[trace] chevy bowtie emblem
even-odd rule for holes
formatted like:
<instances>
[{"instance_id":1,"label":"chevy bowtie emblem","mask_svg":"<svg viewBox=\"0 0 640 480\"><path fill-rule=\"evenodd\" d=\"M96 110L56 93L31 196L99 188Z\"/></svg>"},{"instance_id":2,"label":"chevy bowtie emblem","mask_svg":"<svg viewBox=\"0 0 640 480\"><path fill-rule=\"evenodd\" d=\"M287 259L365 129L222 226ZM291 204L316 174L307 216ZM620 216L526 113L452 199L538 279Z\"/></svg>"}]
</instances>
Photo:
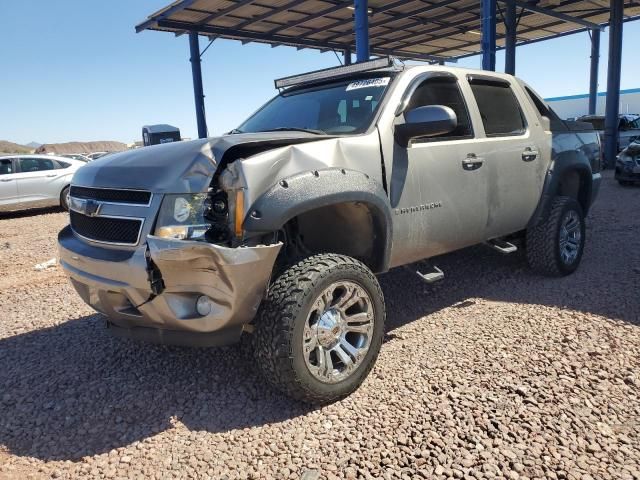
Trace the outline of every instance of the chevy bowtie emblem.
<instances>
[{"instance_id":1,"label":"chevy bowtie emblem","mask_svg":"<svg viewBox=\"0 0 640 480\"><path fill-rule=\"evenodd\" d=\"M78 212L87 216L94 217L99 216L102 205L101 203L91 199L80 199L71 197L69 205L70 209Z\"/></svg>"},{"instance_id":2,"label":"chevy bowtie emblem","mask_svg":"<svg viewBox=\"0 0 640 480\"><path fill-rule=\"evenodd\" d=\"M92 217L98 216L102 204L90 199L91 200L86 200L84 208L85 212L84 210L85 215Z\"/></svg>"}]
</instances>

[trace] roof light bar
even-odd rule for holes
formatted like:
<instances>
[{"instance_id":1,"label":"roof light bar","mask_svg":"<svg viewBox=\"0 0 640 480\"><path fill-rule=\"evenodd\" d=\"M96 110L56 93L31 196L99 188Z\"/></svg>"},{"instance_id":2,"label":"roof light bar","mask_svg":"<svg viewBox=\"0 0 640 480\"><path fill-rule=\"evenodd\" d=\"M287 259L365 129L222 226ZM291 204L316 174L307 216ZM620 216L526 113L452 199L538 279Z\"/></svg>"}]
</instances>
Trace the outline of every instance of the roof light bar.
<instances>
[{"instance_id":1,"label":"roof light bar","mask_svg":"<svg viewBox=\"0 0 640 480\"><path fill-rule=\"evenodd\" d=\"M385 57L368 61L356 63L349 65L329 68L298 75L281 78L274 81L275 87L279 89L311 82L315 82L328 79L335 79L348 76L352 74L392 67L394 63L392 57Z\"/></svg>"}]
</instances>

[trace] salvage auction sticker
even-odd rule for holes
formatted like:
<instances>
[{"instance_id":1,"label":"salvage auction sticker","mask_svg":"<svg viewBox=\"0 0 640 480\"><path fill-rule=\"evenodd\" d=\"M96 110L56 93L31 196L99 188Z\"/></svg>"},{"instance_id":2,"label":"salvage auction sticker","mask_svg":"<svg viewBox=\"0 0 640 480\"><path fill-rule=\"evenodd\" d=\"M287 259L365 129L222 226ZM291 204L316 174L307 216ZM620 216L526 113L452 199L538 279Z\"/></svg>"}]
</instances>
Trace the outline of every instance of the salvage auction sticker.
<instances>
[{"instance_id":1,"label":"salvage auction sticker","mask_svg":"<svg viewBox=\"0 0 640 480\"><path fill-rule=\"evenodd\" d=\"M391 77L381 77L379 78L367 79L356 81L351 83L347 86L346 91L349 91L363 88L376 87L383 87L388 85Z\"/></svg>"}]
</instances>

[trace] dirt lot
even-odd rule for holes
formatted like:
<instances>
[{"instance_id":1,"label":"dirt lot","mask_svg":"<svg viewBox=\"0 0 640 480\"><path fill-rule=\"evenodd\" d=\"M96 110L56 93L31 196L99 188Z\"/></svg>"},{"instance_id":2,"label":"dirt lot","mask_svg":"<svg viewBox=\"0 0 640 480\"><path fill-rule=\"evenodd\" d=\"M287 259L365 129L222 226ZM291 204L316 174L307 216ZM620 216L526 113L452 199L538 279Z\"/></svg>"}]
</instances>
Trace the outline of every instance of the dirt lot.
<instances>
[{"instance_id":1,"label":"dirt lot","mask_svg":"<svg viewBox=\"0 0 640 480\"><path fill-rule=\"evenodd\" d=\"M448 277L437 286L426 286L407 268L382 276L389 312L386 340L374 372L354 396L317 410L291 401L266 388L237 348L195 350L159 347L111 338L103 327L103 320L81 302L58 267L36 272L34 266L55 256L55 234L66 223L66 214L51 211L0 217L0 478L170 478L381 478L640 479L640 188L621 188L607 175L600 198L588 220L588 241L582 266L573 277L546 279L529 273L521 253L505 257L484 247L475 247L437 260Z\"/></svg>"}]
</instances>

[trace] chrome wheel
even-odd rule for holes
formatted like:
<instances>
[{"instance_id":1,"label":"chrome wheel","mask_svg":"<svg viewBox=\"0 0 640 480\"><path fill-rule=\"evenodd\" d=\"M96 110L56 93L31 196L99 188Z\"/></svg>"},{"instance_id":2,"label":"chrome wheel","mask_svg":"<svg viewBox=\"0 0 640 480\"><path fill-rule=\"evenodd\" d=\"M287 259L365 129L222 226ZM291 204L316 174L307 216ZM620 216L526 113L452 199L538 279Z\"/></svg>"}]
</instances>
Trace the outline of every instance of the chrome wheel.
<instances>
[{"instance_id":1,"label":"chrome wheel","mask_svg":"<svg viewBox=\"0 0 640 480\"><path fill-rule=\"evenodd\" d=\"M567 265L571 265L577 258L580 250L582 239L581 219L577 212L573 210L568 210L564 216L561 223L559 238L560 256L563 262Z\"/></svg>"},{"instance_id":2,"label":"chrome wheel","mask_svg":"<svg viewBox=\"0 0 640 480\"><path fill-rule=\"evenodd\" d=\"M333 283L322 292L314 303L306 321L303 333L303 351L306 365L313 376L324 383L336 383L345 379L361 365L370 346L374 327L374 316L373 303L368 293L357 283L349 281L340 281Z\"/></svg>"}]
</instances>

